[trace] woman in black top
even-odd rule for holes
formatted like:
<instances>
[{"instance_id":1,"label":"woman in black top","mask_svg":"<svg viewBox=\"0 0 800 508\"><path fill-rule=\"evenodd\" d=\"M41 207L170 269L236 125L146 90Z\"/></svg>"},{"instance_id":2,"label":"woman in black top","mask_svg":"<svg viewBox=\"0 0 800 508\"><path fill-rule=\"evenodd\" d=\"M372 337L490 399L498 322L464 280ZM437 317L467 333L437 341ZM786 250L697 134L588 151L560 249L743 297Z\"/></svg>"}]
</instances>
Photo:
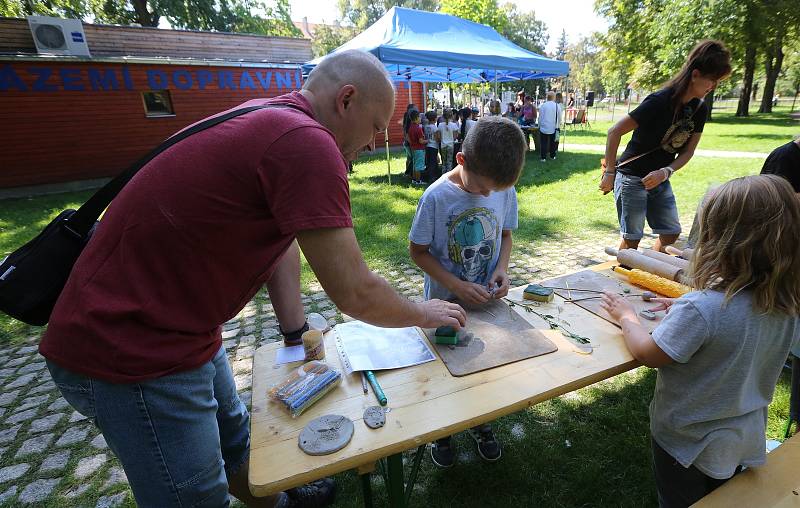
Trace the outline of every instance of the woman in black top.
<instances>
[{"instance_id":1,"label":"woman in black top","mask_svg":"<svg viewBox=\"0 0 800 508\"><path fill-rule=\"evenodd\" d=\"M681 71L668 82L664 88L650 95L636 108L608 130L605 161L616 161L614 165L604 166L600 187L604 194L614 191L615 199L622 237L620 248L637 248L643 234L645 217L652 230L660 236L652 248L660 250L676 241L681 231L676 204L669 180L673 173L688 163L701 137L708 110L702 99L717 86L718 82L731 74L730 53L722 42L706 39L697 44L690 53ZM616 153L622 136L631 130L633 135L621 157L617 160Z\"/></svg>"}]
</instances>

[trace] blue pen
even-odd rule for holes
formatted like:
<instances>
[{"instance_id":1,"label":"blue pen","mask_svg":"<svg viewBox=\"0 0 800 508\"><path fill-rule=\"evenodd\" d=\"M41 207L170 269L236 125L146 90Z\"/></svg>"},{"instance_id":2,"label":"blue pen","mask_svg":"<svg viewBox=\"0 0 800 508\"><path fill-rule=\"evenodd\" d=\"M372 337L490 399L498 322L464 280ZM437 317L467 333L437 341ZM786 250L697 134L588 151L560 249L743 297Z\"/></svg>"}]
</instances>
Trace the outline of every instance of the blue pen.
<instances>
[{"instance_id":1,"label":"blue pen","mask_svg":"<svg viewBox=\"0 0 800 508\"><path fill-rule=\"evenodd\" d=\"M387 406L388 401L384 393L373 372L368 369L365 373L367 379L372 387L377 399L381 406Z\"/></svg>"}]
</instances>

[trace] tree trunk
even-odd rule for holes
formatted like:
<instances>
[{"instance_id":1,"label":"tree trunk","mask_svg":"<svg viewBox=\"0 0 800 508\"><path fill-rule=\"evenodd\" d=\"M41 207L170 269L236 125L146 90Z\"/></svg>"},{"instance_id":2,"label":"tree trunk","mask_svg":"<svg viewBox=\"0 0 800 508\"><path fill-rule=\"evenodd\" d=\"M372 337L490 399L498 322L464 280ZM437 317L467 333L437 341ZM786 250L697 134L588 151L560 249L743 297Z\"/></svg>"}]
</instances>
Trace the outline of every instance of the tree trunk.
<instances>
[{"instance_id":1,"label":"tree trunk","mask_svg":"<svg viewBox=\"0 0 800 508\"><path fill-rule=\"evenodd\" d=\"M765 63L766 77L765 86L763 91L761 104L759 109L759 113L772 113L772 104L776 82L781 69L783 57L782 45L783 33L779 30L776 35L773 48L769 53Z\"/></svg>"},{"instance_id":2,"label":"tree trunk","mask_svg":"<svg viewBox=\"0 0 800 508\"><path fill-rule=\"evenodd\" d=\"M757 99L758 85L759 86L758 82L756 82L753 84L752 93L752 100L754 101L758 100Z\"/></svg>"},{"instance_id":3,"label":"tree trunk","mask_svg":"<svg viewBox=\"0 0 800 508\"><path fill-rule=\"evenodd\" d=\"M749 44L746 50L744 63L745 65L743 82L736 114L737 117L749 116L749 105L751 92L754 93L753 88L753 79L755 67L756 53L755 47Z\"/></svg>"},{"instance_id":4,"label":"tree trunk","mask_svg":"<svg viewBox=\"0 0 800 508\"><path fill-rule=\"evenodd\" d=\"M715 90L713 90L705 96L704 101L708 108L706 121L712 121L712 113L714 101Z\"/></svg>"},{"instance_id":5,"label":"tree trunk","mask_svg":"<svg viewBox=\"0 0 800 508\"><path fill-rule=\"evenodd\" d=\"M147 8L147 0L131 0L136 16L136 22L145 27L157 27L160 16L156 13L150 13Z\"/></svg>"},{"instance_id":6,"label":"tree trunk","mask_svg":"<svg viewBox=\"0 0 800 508\"><path fill-rule=\"evenodd\" d=\"M796 91L793 98L791 109L790 108L790 113L793 113L794 111L795 106L797 98L800 93L800 85L796 87Z\"/></svg>"}]
</instances>

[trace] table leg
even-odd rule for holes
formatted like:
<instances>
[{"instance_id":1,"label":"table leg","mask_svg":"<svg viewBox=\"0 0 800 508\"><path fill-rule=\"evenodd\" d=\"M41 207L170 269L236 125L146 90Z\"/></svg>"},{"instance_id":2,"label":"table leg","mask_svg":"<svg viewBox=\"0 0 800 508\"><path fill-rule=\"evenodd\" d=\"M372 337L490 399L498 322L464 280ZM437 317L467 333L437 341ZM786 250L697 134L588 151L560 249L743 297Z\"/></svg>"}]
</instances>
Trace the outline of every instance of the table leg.
<instances>
[{"instance_id":1,"label":"table leg","mask_svg":"<svg viewBox=\"0 0 800 508\"><path fill-rule=\"evenodd\" d=\"M404 488L404 481L402 457L402 453L398 453L387 457L388 481L388 490L389 504L390 508L406 508L406 502Z\"/></svg>"},{"instance_id":2,"label":"table leg","mask_svg":"<svg viewBox=\"0 0 800 508\"><path fill-rule=\"evenodd\" d=\"M371 473L360 474L364 505L365 508L373 508L372 494L371 483Z\"/></svg>"},{"instance_id":3,"label":"table leg","mask_svg":"<svg viewBox=\"0 0 800 508\"><path fill-rule=\"evenodd\" d=\"M405 500L406 506L410 506L409 500L414 487L422 460L425 454L426 445L421 445L416 452L405 493Z\"/></svg>"}]
</instances>

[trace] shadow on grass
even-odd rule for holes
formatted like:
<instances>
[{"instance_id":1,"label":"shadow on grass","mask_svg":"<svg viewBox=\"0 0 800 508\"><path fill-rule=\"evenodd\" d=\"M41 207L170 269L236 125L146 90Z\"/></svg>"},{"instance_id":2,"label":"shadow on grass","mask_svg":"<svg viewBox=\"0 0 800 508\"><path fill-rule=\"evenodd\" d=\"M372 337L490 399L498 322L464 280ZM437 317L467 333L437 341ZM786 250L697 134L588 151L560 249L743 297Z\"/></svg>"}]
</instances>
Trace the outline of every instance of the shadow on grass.
<instances>
[{"instance_id":1,"label":"shadow on grass","mask_svg":"<svg viewBox=\"0 0 800 508\"><path fill-rule=\"evenodd\" d=\"M736 134L717 134L716 136L723 138L743 138L745 137L749 140L753 140L774 141L776 147L789 142L792 141L793 137L782 134L748 134L744 136Z\"/></svg>"},{"instance_id":2,"label":"shadow on grass","mask_svg":"<svg viewBox=\"0 0 800 508\"><path fill-rule=\"evenodd\" d=\"M588 227L593 230L604 233L613 233L619 231L619 224L611 220L601 219L596 219L589 222Z\"/></svg>"},{"instance_id":3,"label":"shadow on grass","mask_svg":"<svg viewBox=\"0 0 800 508\"><path fill-rule=\"evenodd\" d=\"M727 125L759 125L780 126L793 125L798 121L791 118L788 113L780 113L760 114L756 113L746 117L737 117L733 114L718 114L714 115L712 122L716 124Z\"/></svg>"},{"instance_id":4,"label":"shadow on grass","mask_svg":"<svg viewBox=\"0 0 800 508\"><path fill-rule=\"evenodd\" d=\"M495 431L504 448L501 460L494 464L483 463L476 454L474 442L463 432L454 439L458 454L457 463L452 469L442 470L432 466L427 450L410 503L429 507L476 506L484 507L535 506L613 506L656 506L655 489L650 468L651 457L648 424L648 408L656 378L655 370L643 369L581 391L579 397L572 395L551 400L499 419L494 424ZM337 507L358 507L362 502L359 481L355 473L347 472L336 477L339 490ZM380 480L373 490L378 506L386 505L385 487ZM407 452L407 465L412 454Z\"/></svg>"}]
</instances>

